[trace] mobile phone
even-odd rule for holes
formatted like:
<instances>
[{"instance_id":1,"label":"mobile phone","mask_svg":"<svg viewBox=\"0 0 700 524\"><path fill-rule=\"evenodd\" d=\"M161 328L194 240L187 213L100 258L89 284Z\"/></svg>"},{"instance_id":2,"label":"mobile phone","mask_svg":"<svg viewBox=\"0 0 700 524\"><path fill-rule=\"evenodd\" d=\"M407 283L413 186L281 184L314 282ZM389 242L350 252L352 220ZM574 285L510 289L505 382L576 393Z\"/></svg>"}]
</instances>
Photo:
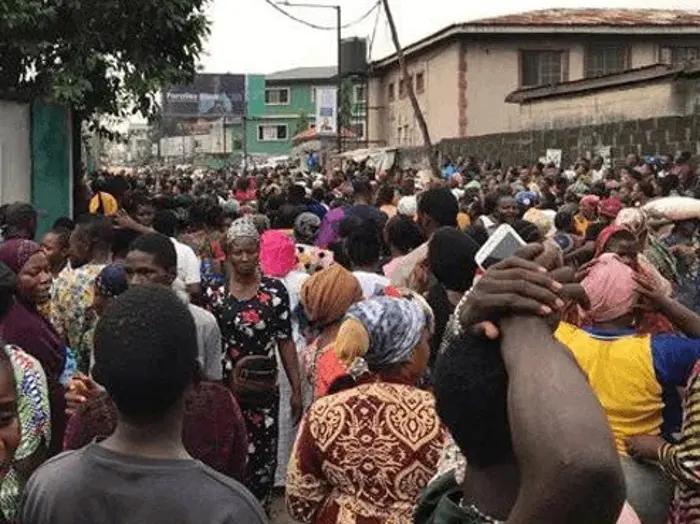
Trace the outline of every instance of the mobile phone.
<instances>
[{"instance_id":1,"label":"mobile phone","mask_svg":"<svg viewBox=\"0 0 700 524\"><path fill-rule=\"evenodd\" d=\"M497 228L484 245L480 248L475 257L475 261L482 269L486 270L491 266L513 255L518 249L526 244L513 228L506 224L502 224Z\"/></svg>"}]
</instances>

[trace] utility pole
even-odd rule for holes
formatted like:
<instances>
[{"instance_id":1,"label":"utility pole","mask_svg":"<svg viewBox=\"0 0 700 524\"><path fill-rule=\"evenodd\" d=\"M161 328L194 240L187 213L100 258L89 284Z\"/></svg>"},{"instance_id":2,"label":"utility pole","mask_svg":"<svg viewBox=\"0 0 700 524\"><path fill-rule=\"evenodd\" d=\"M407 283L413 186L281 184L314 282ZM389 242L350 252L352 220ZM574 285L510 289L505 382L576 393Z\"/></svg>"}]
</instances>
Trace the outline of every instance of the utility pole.
<instances>
[{"instance_id":1,"label":"utility pole","mask_svg":"<svg viewBox=\"0 0 700 524\"><path fill-rule=\"evenodd\" d=\"M337 86L336 109L337 144L338 154L342 153L342 128L343 124L341 116L342 92L342 50L341 5L336 6L337 22Z\"/></svg>"},{"instance_id":2,"label":"utility pole","mask_svg":"<svg viewBox=\"0 0 700 524\"><path fill-rule=\"evenodd\" d=\"M390 27L393 42L396 49L397 56L401 73L401 77L407 90L414 114L422 134L424 146L428 155L431 168L434 177L441 179L441 174L435 156L432 150L432 145L427 124L423 115L414 90L413 83L409 74L402 48L399 41L398 34L388 0L382 0L383 4Z\"/></svg>"}]
</instances>

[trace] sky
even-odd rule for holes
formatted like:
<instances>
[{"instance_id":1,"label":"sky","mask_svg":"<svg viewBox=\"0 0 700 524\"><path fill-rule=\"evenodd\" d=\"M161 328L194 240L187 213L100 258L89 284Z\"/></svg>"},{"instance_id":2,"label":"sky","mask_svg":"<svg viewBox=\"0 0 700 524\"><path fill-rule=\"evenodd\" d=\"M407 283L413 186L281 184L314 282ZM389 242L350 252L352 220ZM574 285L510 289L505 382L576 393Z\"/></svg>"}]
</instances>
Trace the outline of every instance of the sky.
<instances>
[{"instance_id":1,"label":"sky","mask_svg":"<svg viewBox=\"0 0 700 524\"><path fill-rule=\"evenodd\" d=\"M295 67L334 65L337 59L336 32L311 29L280 14L264 0L212 0L207 13L212 23L211 30L201 61L205 73L269 73ZM558 7L597 7L698 9L698 0L583 0L517 0L389 0L397 26L401 45L405 46L450 24L474 19L538 9ZM376 37L372 46L371 59L375 60L392 53L393 45L386 18L383 11L377 21L376 10L366 21L344 30L343 37L359 36L370 39L376 23ZM328 4L341 4L343 24L360 18L377 0L325 0ZM328 9L313 9L281 6L298 17L320 25L335 26L335 11ZM307 3L324 4L324 0L303 0Z\"/></svg>"}]
</instances>

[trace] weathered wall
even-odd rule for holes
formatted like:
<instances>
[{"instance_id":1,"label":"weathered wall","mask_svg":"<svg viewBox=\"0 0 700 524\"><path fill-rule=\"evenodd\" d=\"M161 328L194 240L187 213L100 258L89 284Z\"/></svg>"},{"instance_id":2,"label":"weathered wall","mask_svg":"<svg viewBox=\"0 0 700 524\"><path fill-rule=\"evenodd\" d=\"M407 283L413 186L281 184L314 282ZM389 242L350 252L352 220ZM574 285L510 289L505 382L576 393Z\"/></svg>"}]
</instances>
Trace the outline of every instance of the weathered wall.
<instances>
[{"instance_id":1,"label":"weathered wall","mask_svg":"<svg viewBox=\"0 0 700 524\"><path fill-rule=\"evenodd\" d=\"M586 125L595 125L628 120L648 118L652 116L681 116L686 113L685 95L678 96L675 83L671 78L663 81L646 84L639 84L617 89L613 88L579 95L575 94L566 96L538 100L528 103L510 105L518 110L519 124L511 131L575 127Z\"/></svg>"},{"instance_id":2,"label":"weathered wall","mask_svg":"<svg viewBox=\"0 0 700 524\"><path fill-rule=\"evenodd\" d=\"M696 156L700 156L700 112L689 116L664 117L625 121L598 125L486 135L462 139L448 139L441 142L437 147L440 152L453 158L471 155L491 161L501 160L505 166L529 163L545 155L547 149L562 149L562 166L567 166L581 156L591 156L598 147L611 147L613 160L623 159L626 154L634 152L643 155L667 154L674 155L682 151L688 151Z\"/></svg>"},{"instance_id":3,"label":"weathered wall","mask_svg":"<svg viewBox=\"0 0 700 524\"><path fill-rule=\"evenodd\" d=\"M17 201L29 202L31 198L31 161L30 138L30 104L0 100L0 203L9 203Z\"/></svg>"}]
</instances>

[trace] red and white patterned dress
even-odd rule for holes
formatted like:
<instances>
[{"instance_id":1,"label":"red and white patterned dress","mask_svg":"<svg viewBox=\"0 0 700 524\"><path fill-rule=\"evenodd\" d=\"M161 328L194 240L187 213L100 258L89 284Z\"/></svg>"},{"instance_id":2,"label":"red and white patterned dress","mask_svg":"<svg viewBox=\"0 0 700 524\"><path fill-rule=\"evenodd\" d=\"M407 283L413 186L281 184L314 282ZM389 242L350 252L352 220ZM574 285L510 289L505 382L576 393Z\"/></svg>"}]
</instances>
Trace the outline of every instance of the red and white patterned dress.
<instances>
[{"instance_id":1,"label":"red and white patterned dress","mask_svg":"<svg viewBox=\"0 0 700 524\"><path fill-rule=\"evenodd\" d=\"M413 511L419 495L437 470L437 464L447 436L436 414L434 398L431 393L404 384L374 381L316 400L305 416L296 441L289 467L286 486L287 506L291 516L301 522L319 524L407 524L413 522Z\"/></svg>"}]
</instances>

